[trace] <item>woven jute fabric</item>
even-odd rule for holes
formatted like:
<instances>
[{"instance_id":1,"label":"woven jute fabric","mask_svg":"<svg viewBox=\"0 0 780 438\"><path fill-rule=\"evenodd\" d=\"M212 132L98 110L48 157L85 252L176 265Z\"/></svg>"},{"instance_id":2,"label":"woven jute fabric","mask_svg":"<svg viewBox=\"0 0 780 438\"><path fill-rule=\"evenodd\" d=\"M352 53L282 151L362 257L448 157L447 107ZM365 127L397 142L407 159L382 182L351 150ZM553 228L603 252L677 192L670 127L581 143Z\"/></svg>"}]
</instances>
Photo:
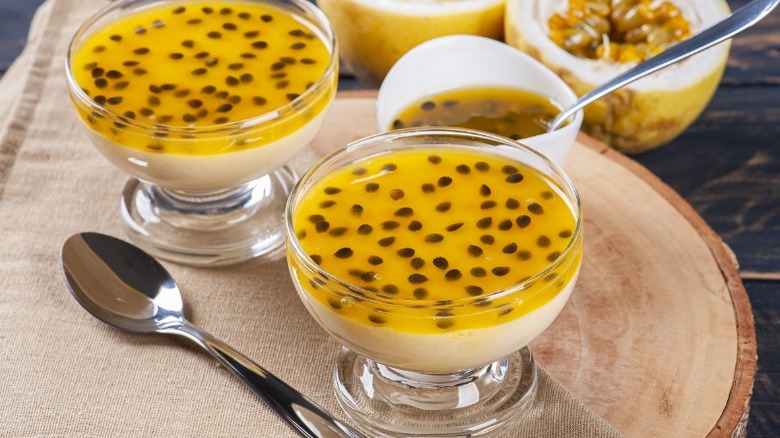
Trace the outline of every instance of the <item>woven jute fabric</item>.
<instances>
[{"instance_id":1,"label":"woven jute fabric","mask_svg":"<svg viewBox=\"0 0 780 438\"><path fill-rule=\"evenodd\" d=\"M121 237L118 197L127 177L104 160L85 138L67 97L64 65L68 41L81 22L105 3L100 1L50 0L42 6L34 21L26 49L0 84L0 333L0 436L91 436L102 437L195 436L239 436L282 437L295 435L256 396L210 357L180 339L154 335L129 334L103 324L84 311L71 296L63 280L59 260L60 247L69 235L89 230ZM298 299L283 260L268 262L254 261L220 269L198 269L165 263L182 287L188 318L257 361L329 410L342 416L335 402L331 383L332 365L339 346L311 318ZM618 432L578 401L546 371L540 367L538 399L534 408L519 426L504 435L514 437L620 436ZM294 166L302 171L316 156L311 151L295 160Z\"/></svg>"}]
</instances>

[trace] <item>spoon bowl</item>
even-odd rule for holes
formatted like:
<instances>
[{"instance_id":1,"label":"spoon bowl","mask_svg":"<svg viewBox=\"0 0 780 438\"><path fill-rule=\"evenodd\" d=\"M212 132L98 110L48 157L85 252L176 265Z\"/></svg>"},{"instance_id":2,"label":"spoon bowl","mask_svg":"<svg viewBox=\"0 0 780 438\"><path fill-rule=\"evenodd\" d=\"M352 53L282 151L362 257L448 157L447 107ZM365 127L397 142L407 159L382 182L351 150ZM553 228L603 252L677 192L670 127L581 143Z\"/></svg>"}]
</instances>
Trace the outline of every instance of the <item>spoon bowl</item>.
<instances>
[{"instance_id":1,"label":"spoon bowl","mask_svg":"<svg viewBox=\"0 0 780 438\"><path fill-rule=\"evenodd\" d=\"M183 303L178 286L164 267L137 247L121 240L95 233L82 233L70 237L63 246L62 255L63 273L74 297L91 314L107 324L126 330L143 333L156 332L162 326L183 320Z\"/></svg>"},{"instance_id":2,"label":"spoon bowl","mask_svg":"<svg viewBox=\"0 0 780 438\"><path fill-rule=\"evenodd\" d=\"M306 437L357 437L361 435L325 411L287 384L237 351L186 320L183 314L183 303L179 287L162 265L144 251L122 240L96 233L80 233L68 238L63 246L61 255L62 269L67 284L76 300L91 314L109 325L132 332L173 334L186 337L205 350L241 380L300 435Z\"/></svg>"}]
</instances>

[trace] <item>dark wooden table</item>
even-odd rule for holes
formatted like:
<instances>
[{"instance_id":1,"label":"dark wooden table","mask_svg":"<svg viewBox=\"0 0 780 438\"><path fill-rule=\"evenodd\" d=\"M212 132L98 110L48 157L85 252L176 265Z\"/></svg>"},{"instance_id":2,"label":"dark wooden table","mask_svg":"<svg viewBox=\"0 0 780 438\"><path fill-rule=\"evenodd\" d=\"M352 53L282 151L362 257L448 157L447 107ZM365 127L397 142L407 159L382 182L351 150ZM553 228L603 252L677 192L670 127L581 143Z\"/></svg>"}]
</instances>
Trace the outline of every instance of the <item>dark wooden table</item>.
<instances>
[{"instance_id":1,"label":"dark wooden table","mask_svg":"<svg viewBox=\"0 0 780 438\"><path fill-rule=\"evenodd\" d=\"M680 193L733 249L740 262L740 272L752 304L755 318L759 358L748 426L748 437L780 437L780 11L776 11L763 21L734 40L727 69L719 89L706 111L692 127L668 145L633 157ZM7 69L24 46L30 20L42 0L0 0L0 76ZM340 88L365 88L352 78L342 78ZM747 4L749 0L729 0L732 10Z\"/></svg>"}]
</instances>

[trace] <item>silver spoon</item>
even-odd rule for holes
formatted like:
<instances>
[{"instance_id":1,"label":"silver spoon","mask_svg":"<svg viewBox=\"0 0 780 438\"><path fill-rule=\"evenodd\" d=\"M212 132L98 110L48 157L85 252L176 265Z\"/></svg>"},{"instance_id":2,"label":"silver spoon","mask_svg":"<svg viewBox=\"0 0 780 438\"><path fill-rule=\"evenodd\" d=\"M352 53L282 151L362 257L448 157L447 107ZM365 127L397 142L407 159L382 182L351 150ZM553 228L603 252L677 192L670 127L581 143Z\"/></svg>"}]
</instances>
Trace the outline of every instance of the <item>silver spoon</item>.
<instances>
[{"instance_id":1,"label":"silver spoon","mask_svg":"<svg viewBox=\"0 0 780 438\"><path fill-rule=\"evenodd\" d=\"M80 233L70 237L63 245L61 259L65 280L77 301L91 314L106 323L119 328L135 332L172 334L186 337L208 352L241 380L303 437L360 437L361 435L342 422L334 418L300 393L243 355L186 320L182 314L183 304L179 288L165 268L149 255L131 244L109 236L95 233Z\"/></svg>"},{"instance_id":2,"label":"silver spoon","mask_svg":"<svg viewBox=\"0 0 780 438\"><path fill-rule=\"evenodd\" d=\"M641 63L599 87L584 95L570 107L564 110L548 124L547 132L553 131L559 127L570 117L584 107L607 94L632 82L664 68L681 60L720 43L730 38L751 26L768 14L777 6L780 0L756 0L738 10L719 22L697 34L669 48L655 56Z\"/></svg>"}]
</instances>

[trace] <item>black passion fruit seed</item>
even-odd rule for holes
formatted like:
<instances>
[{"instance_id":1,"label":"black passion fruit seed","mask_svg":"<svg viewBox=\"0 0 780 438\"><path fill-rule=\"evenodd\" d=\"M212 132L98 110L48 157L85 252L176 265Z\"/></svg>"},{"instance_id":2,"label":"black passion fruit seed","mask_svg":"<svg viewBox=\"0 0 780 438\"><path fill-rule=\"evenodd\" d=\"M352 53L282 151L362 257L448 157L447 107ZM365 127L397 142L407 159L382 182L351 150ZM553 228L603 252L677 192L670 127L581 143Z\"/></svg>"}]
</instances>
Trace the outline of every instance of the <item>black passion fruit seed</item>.
<instances>
[{"instance_id":1,"label":"black passion fruit seed","mask_svg":"<svg viewBox=\"0 0 780 438\"><path fill-rule=\"evenodd\" d=\"M499 267L495 267L490 271L496 276L504 276L508 274L510 269L510 268L505 266L501 266Z\"/></svg>"},{"instance_id":2,"label":"black passion fruit seed","mask_svg":"<svg viewBox=\"0 0 780 438\"><path fill-rule=\"evenodd\" d=\"M386 284L388 285L383 285L381 289L382 291L388 294L394 295L399 293L399 288L396 286L392 284Z\"/></svg>"},{"instance_id":3,"label":"black passion fruit seed","mask_svg":"<svg viewBox=\"0 0 780 438\"><path fill-rule=\"evenodd\" d=\"M421 228L422 230L423 225L422 223L416 220L414 220L410 222L407 228L411 231L419 231Z\"/></svg>"},{"instance_id":4,"label":"black passion fruit seed","mask_svg":"<svg viewBox=\"0 0 780 438\"><path fill-rule=\"evenodd\" d=\"M335 195L341 192L342 191L340 188L334 187L327 187L324 189L324 193L328 195Z\"/></svg>"},{"instance_id":5,"label":"black passion fruit seed","mask_svg":"<svg viewBox=\"0 0 780 438\"><path fill-rule=\"evenodd\" d=\"M394 214L395 216L402 217L409 217L413 215L414 214L414 210L412 208L408 207L402 207L397 210Z\"/></svg>"},{"instance_id":6,"label":"black passion fruit seed","mask_svg":"<svg viewBox=\"0 0 780 438\"><path fill-rule=\"evenodd\" d=\"M499 311L498 316L504 316L513 311L513 308L511 307L504 307Z\"/></svg>"},{"instance_id":7,"label":"black passion fruit seed","mask_svg":"<svg viewBox=\"0 0 780 438\"><path fill-rule=\"evenodd\" d=\"M462 276L462 274L460 270L456 269L451 269L445 273L445 279L448 281L454 281L459 280Z\"/></svg>"},{"instance_id":8,"label":"black passion fruit seed","mask_svg":"<svg viewBox=\"0 0 780 438\"><path fill-rule=\"evenodd\" d=\"M373 314L368 316L368 320L373 323L378 324L385 324L387 321L385 317Z\"/></svg>"},{"instance_id":9,"label":"black passion fruit seed","mask_svg":"<svg viewBox=\"0 0 780 438\"><path fill-rule=\"evenodd\" d=\"M451 207L451 203L446 201L436 205L435 210L439 212L447 212Z\"/></svg>"},{"instance_id":10,"label":"black passion fruit seed","mask_svg":"<svg viewBox=\"0 0 780 438\"><path fill-rule=\"evenodd\" d=\"M478 296L482 294L484 290L480 287L475 285L470 285L465 288L467 293L472 296Z\"/></svg>"},{"instance_id":11,"label":"black passion fruit seed","mask_svg":"<svg viewBox=\"0 0 780 438\"><path fill-rule=\"evenodd\" d=\"M380 265L382 264L384 260L381 257L377 256L370 256L368 259L368 263L374 266Z\"/></svg>"},{"instance_id":12,"label":"black passion fruit seed","mask_svg":"<svg viewBox=\"0 0 780 438\"><path fill-rule=\"evenodd\" d=\"M524 177L522 174L518 173L514 173L506 177L505 181L511 183L518 183L522 181L523 181Z\"/></svg>"},{"instance_id":13,"label":"black passion fruit seed","mask_svg":"<svg viewBox=\"0 0 780 438\"><path fill-rule=\"evenodd\" d=\"M428 278L424 275L416 273L415 273L408 276L408 281L412 284L420 284L424 283L428 281Z\"/></svg>"},{"instance_id":14,"label":"black passion fruit seed","mask_svg":"<svg viewBox=\"0 0 780 438\"><path fill-rule=\"evenodd\" d=\"M531 220L530 216L526 215L521 215L516 218L515 222L519 228L524 228L531 224Z\"/></svg>"},{"instance_id":15,"label":"black passion fruit seed","mask_svg":"<svg viewBox=\"0 0 780 438\"><path fill-rule=\"evenodd\" d=\"M397 254L402 257L405 258L410 258L414 256L415 252L414 248L410 248L406 247L407 248L402 248L398 250L397 249Z\"/></svg>"},{"instance_id":16,"label":"black passion fruit seed","mask_svg":"<svg viewBox=\"0 0 780 438\"><path fill-rule=\"evenodd\" d=\"M438 328L443 329L447 329L455 325L455 322L450 318L445 318L437 320L436 325Z\"/></svg>"},{"instance_id":17,"label":"black passion fruit seed","mask_svg":"<svg viewBox=\"0 0 780 438\"><path fill-rule=\"evenodd\" d=\"M348 230L348 228L344 227L335 227L337 228L332 228L329 232L329 234L335 237L339 237L345 234Z\"/></svg>"},{"instance_id":18,"label":"black passion fruit seed","mask_svg":"<svg viewBox=\"0 0 780 438\"><path fill-rule=\"evenodd\" d=\"M483 252L483 249L478 246L474 245L470 245L467 249L467 251L470 255L474 257L478 257L482 256Z\"/></svg>"},{"instance_id":19,"label":"black passion fruit seed","mask_svg":"<svg viewBox=\"0 0 780 438\"><path fill-rule=\"evenodd\" d=\"M341 300L336 298L331 297L329 298L328 299L328 304L334 309L338 310L342 308L342 302Z\"/></svg>"},{"instance_id":20,"label":"black passion fruit seed","mask_svg":"<svg viewBox=\"0 0 780 438\"><path fill-rule=\"evenodd\" d=\"M351 257L353 254L353 250L347 246L336 251L334 254L335 257L343 259Z\"/></svg>"},{"instance_id":21,"label":"black passion fruit seed","mask_svg":"<svg viewBox=\"0 0 780 438\"><path fill-rule=\"evenodd\" d=\"M455 223L451 224L446 227L446 231L451 232L452 232L456 231L461 228L464 224L463 222L457 222L459 223Z\"/></svg>"},{"instance_id":22,"label":"black passion fruit seed","mask_svg":"<svg viewBox=\"0 0 780 438\"><path fill-rule=\"evenodd\" d=\"M438 243L443 241L445 237L440 234L436 233L432 233L425 236L424 241L427 243Z\"/></svg>"},{"instance_id":23,"label":"black passion fruit seed","mask_svg":"<svg viewBox=\"0 0 780 438\"><path fill-rule=\"evenodd\" d=\"M438 268L444 270L448 268L449 267L449 263L447 259L443 257L435 257L433 260L433 264Z\"/></svg>"},{"instance_id":24,"label":"black passion fruit seed","mask_svg":"<svg viewBox=\"0 0 780 438\"><path fill-rule=\"evenodd\" d=\"M398 222L390 220L386 221L383 221L380 225L382 229L387 230L393 230L399 227L400 225Z\"/></svg>"}]
</instances>

